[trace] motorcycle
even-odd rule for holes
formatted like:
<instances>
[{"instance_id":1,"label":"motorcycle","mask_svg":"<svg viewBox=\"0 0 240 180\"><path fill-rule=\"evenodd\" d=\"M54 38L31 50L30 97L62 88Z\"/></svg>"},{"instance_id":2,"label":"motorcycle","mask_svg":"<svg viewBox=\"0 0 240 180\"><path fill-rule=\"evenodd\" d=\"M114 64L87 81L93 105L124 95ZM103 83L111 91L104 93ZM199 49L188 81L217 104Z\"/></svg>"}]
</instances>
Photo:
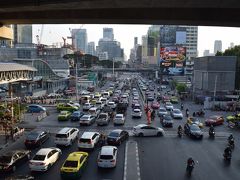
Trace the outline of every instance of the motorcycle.
<instances>
[{"instance_id":1,"label":"motorcycle","mask_svg":"<svg viewBox=\"0 0 240 180\"><path fill-rule=\"evenodd\" d=\"M213 130L211 131L209 131L209 136L210 138L214 138L215 136L215 131Z\"/></svg>"},{"instance_id":2,"label":"motorcycle","mask_svg":"<svg viewBox=\"0 0 240 180\"><path fill-rule=\"evenodd\" d=\"M183 134L183 132L184 131L180 130L178 132L178 137L181 138Z\"/></svg>"},{"instance_id":3,"label":"motorcycle","mask_svg":"<svg viewBox=\"0 0 240 180\"><path fill-rule=\"evenodd\" d=\"M233 150L235 146L234 140L233 139L229 139L228 142L228 147L229 145L232 150Z\"/></svg>"},{"instance_id":4,"label":"motorcycle","mask_svg":"<svg viewBox=\"0 0 240 180\"><path fill-rule=\"evenodd\" d=\"M232 157L230 153L228 154L224 153L223 156L225 161L231 162L229 161L231 161L231 157Z\"/></svg>"},{"instance_id":5,"label":"motorcycle","mask_svg":"<svg viewBox=\"0 0 240 180\"><path fill-rule=\"evenodd\" d=\"M190 177L194 168L194 165L192 164L188 164L186 170L187 173Z\"/></svg>"}]
</instances>

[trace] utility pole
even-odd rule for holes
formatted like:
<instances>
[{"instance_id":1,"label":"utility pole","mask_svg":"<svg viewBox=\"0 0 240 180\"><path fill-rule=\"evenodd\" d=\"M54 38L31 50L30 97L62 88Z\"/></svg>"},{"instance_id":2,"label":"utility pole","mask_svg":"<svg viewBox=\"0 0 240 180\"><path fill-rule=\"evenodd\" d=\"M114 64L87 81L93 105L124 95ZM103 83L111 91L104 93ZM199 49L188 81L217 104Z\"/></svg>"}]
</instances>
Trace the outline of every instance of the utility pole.
<instances>
[{"instance_id":1,"label":"utility pole","mask_svg":"<svg viewBox=\"0 0 240 180\"><path fill-rule=\"evenodd\" d=\"M113 77L115 77L114 66L114 58L112 59L113 63Z\"/></svg>"},{"instance_id":2,"label":"utility pole","mask_svg":"<svg viewBox=\"0 0 240 180\"><path fill-rule=\"evenodd\" d=\"M217 83L218 75L215 76L215 80L214 93L214 105L215 105L216 91L217 87Z\"/></svg>"},{"instance_id":3,"label":"utility pole","mask_svg":"<svg viewBox=\"0 0 240 180\"><path fill-rule=\"evenodd\" d=\"M76 100L78 103L78 84L77 86L78 80L78 74L77 65L77 61L76 63L75 67L76 65L75 72L75 81L76 85L75 83L76 87L76 91L75 89L76 93Z\"/></svg>"}]
</instances>

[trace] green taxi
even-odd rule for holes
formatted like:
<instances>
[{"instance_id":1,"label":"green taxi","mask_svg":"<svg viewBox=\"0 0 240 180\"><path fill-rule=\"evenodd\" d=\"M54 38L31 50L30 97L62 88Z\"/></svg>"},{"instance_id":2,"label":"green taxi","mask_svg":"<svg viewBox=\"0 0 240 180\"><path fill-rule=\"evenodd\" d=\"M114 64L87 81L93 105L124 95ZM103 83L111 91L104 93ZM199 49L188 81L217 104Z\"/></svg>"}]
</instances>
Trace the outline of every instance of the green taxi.
<instances>
[{"instance_id":1,"label":"green taxi","mask_svg":"<svg viewBox=\"0 0 240 180\"><path fill-rule=\"evenodd\" d=\"M71 112L67 111L61 111L59 115L58 116L58 120L61 121L65 121L69 120L70 116L71 116Z\"/></svg>"}]
</instances>

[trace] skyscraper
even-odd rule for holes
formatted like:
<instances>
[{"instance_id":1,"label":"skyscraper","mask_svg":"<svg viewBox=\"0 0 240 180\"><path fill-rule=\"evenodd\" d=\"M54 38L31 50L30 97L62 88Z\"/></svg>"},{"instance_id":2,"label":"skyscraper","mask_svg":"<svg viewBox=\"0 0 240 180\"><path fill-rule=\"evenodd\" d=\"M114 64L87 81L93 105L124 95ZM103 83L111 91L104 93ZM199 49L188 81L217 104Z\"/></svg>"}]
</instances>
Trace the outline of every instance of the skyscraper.
<instances>
[{"instance_id":1,"label":"skyscraper","mask_svg":"<svg viewBox=\"0 0 240 180\"><path fill-rule=\"evenodd\" d=\"M32 25L14 25L14 44L21 43L32 43Z\"/></svg>"},{"instance_id":2,"label":"skyscraper","mask_svg":"<svg viewBox=\"0 0 240 180\"><path fill-rule=\"evenodd\" d=\"M90 54L94 56L96 55L95 44L95 42L90 42L88 43L87 54Z\"/></svg>"},{"instance_id":3,"label":"skyscraper","mask_svg":"<svg viewBox=\"0 0 240 180\"><path fill-rule=\"evenodd\" d=\"M220 40L215 40L214 45L214 54L218 53L217 52L217 51L222 52L222 41Z\"/></svg>"},{"instance_id":4,"label":"skyscraper","mask_svg":"<svg viewBox=\"0 0 240 180\"><path fill-rule=\"evenodd\" d=\"M113 41L114 39L113 28L103 28L103 39Z\"/></svg>"},{"instance_id":5,"label":"skyscraper","mask_svg":"<svg viewBox=\"0 0 240 180\"><path fill-rule=\"evenodd\" d=\"M203 55L204 56L209 56L210 55L210 51L208 50L204 50Z\"/></svg>"},{"instance_id":6,"label":"skyscraper","mask_svg":"<svg viewBox=\"0 0 240 180\"><path fill-rule=\"evenodd\" d=\"M87 30L85 29L73 29L72 31L73 41L73 45L76 50L81 51L84 53L87 53Z\"/></svg>"}]
</instances>

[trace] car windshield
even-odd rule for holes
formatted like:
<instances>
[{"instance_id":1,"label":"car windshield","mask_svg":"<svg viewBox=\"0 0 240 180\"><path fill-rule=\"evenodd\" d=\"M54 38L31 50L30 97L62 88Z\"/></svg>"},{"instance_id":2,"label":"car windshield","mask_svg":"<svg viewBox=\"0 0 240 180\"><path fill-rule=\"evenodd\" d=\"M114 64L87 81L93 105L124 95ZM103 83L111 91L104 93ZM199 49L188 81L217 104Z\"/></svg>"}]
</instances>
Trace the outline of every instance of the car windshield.
<instances>
[{"instance_id":1,"label":"car windshield","mask_svg":"<svg viewBox=\"0 0 240 180\"><path fill-rule=\"evenodd\" d=\"M89 116L84 116L80 119L83 120L88 120L89 118Z\"/></svg>"},{"instance_id":2,"label":"car windshield","mask_svg":"<svg viewBox=\"0 0 240 180\"><path fill-rule=\"evenodd\" d=\"M27 140L34 140L38 138L39 134L37 133L31 133L27 135Z\"/></svg>"},{"instance_id":3,"label":"car windshield","mask_svg":"<svg viewBox=\"0 0 240 180\"><path fill-rule=\"evenodd\" d=\"M171 116L164 116L164 119L167 120L172 120Z\"/></svg>"},{"instance_id":4,"label":"car windshield","mask_svg":"<svg viewBox=\"0 0 240 180\"><path fill-rule=\"evenodd\" d=\"M12 158L11 156L0 156L0 163L10 163Z\"/></svg>"},{"instance_id":5,"label":"car windshield","mask_svg":"<svg viewBox=\"0 0 240 180\"><path fill-rule=\"evenodd\" d=\"M200 131L200 129L197 125L193 125L192 127L191 125L191 130L194 131Z\"/></svg>"},{"instance_id":6,"label":"car windshield","mask_svg":"<svg viewBox=\"0 0 240 180\"><path fill-rule=\"evenodd\" d=\"M80 115L80 112L75 112L71 115L76 116Z\"/></svg>"},{"instance_id":7,"label":"car windshield","mask_svg":"<svg viewBox=\"0 0 240 180\"><path fill-rule=\"evenodd\" d=\"M45 155L35 155L33 159L33 160L42 161L45 159Z\"/></svg>"},{"instance_id":8,"label":"car windshield","mask_svg":"<svg viewBox=\"0 0 240 180\"><path fill-rule=\"evenodd\" d=\"M217 117L215 116L211 116L210 119L217 120Z\"/></svg>"},{"instance_id":9,"label":"car windshield","mask_svg":"<svg viewBox=\"0 0 240 180\"><path fill-rule=\"evenodd\" d=\"M63 166L65 167L72 168L76 168L78 165L78 161L71 161L67 160L67 162L66 160Z\"/></svg>"},{"instance_id":10,"label":"car windshield","mask_svg":"<svg viewBox=\"0 0 240 180\"><path fill-rule=\"evenodd\" d=\"M108 135L111 137L119 137L119 133L115 132L112 132Z\"/></svg>"},{"instance_id":11,"label":"car windshield","mask_svg":"<svg viewBox=\"0 0 240 180\"><path fill-rule=\"evenodd\" d=\"M175 110L172 112L179 114L182 112L179 110Z\"/></svg>"},{"instance_id":12,"label":"car windshield","mask_svg":"<svg viewBox=\"0 0 240 180\"><path fill-rule=\"evenodd\" d=\"M56 138L67 138L67 134L56 134Z\"/></svg>"},{"instance_id":13,"label":"car windshield","mask_svg":"<svg viewBox=\"0 0 240 180\"><path fill-rule=\"evenodd\" d=\"M100 118L106 118L108 116L104 114L100 114L99 117Z\"/></svg>"},{"instance_id":14,"label":"car windshield","mask_svg":"<svg viewBox=\"0 0 240 180\"><path fill-rule=\"evenodd\" d=\"M122 118L122 116L120 115L116 115L116 118Z\"/></svg>"},{"instance_id":15,"label":"car windshield","mask_svg":"<svg viewBox=\"0 0 240 180\"><path fill-rule=\"evenodd\" d=\"M160 112L166 112L166 110L164 109L159 109Z\"/></svg>"}]
</instances>

